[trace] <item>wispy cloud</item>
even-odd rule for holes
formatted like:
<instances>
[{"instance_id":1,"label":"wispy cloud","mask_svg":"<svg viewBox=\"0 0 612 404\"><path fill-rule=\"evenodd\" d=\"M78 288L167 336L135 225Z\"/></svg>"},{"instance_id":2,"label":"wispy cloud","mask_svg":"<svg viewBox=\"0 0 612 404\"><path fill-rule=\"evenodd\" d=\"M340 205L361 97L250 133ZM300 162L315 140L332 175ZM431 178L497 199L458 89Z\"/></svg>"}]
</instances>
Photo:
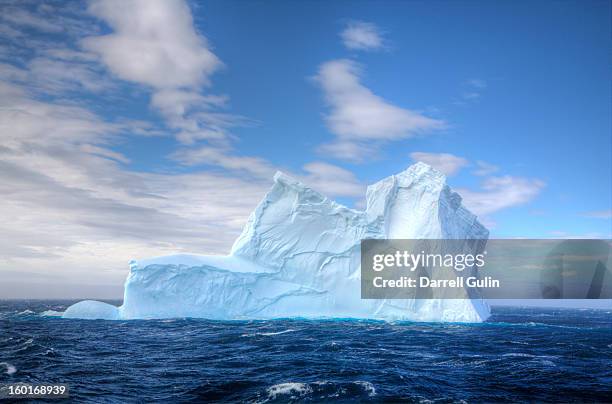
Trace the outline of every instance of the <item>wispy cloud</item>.
<instances>
[{"instance_id":1,"label":"wispy cloud","mask_svg":"<svg viewBox=\"0 0 612 404\"><path fill-rule=\"evenodd\" d=\"M602 219L608 219L612 218L612 210L601 210L599 211L591 211L583 213L582 216L591 218Z\"/></svg>"},{"instance_id":2,"label":"wispy cloud","mask_svg":"<svg viewBox=\"0 0 612 404\"><path fill-rule=\"evenodd\" d=\"M63 93L70 91L86 96L108 89L121 89L119 81L102 72L96 62L102 55L55 43L51 46L32 47L33 57L21 66L0 65L0 132L3 136L0 151L0 169L4 175L0 187L3 197L0 201L0 248L3 279L11 273L20 274L19 281L23 283L39 281L51 273L56 282L120 283L124 278L129 258L185 251L208 253L226 253L241 229L247 217L269 187L275 167L264 159L237 155L232 152L225 129L236 117L218 111L225 107L227 97L203 93L198 86L168 88L137 82L153 89L151 105L159 112L180 142L187 144L202 139L215 146L184 148L191 153L175 154L186 164L195 164L204 159L218 170L197 170L184 174L143 172L129 169L130 158L113 148L128 137L161 133L160 128L150 128L147 123L127 120L111 120L96 114L80 96L69 97L80 102L67 101ZM358 196L363 187L351 172L327 163L314 162L304 166L296 176L316 189L336 195ZM114 75L119 75L107 65Z\"/></svg>"},{"instance_id":3,"label":"wispy cloud","mask_svg":"<svg viewBox=\"0 0 612 404\"><path fill-rule=\"evenodd\" d=\"M164 118L168 127L175 130L174 134L177 140L186 145L191 145L201 141L217 146L223 146L229 153L231 142L230 129L237 126L248 126L253 122L245 117L223 111L229 97L216 95L204 95L196 91L177 89L165 89L155 92L150 103Z\"/></svg>"},{"instance_id":4,"label":"wispy cloud","mask_svg":"<svg viewBox=\"0 0 612 404\"><path fill-rule=\"evenodd\" d=\"M542 180L511 176L489 176L499 170L499 167L480 161L476 161L477 169L472 174L485 177L479 190L474 190L462 188L455 190L462 196L464 204L473 212L479 216L483 222L492 225L493 221L487 216L501 210L521 205L527 203L535 198L546 185ZM468 159L448 153L436 153L414 152L410 154L412 160L426 163L448 176L456 174L459 170L472 164Z\"/></svg>"},{"instance_id":5,"label":"wispy cloud","mask_svg":"<svg viewBox=\"0 0 612 404\"><path fill-rule=\"evenodd\" d=\"M226 253L249 214L271 184L271 178L244 178L226 170L198 170L185 174L145 172L129 169L130 159L114 147L129 138L163 133L163 126L120 118L112 119L94 112L100 105L100 93L107 90L120 96L125 89L122 79L153 91L151 104L163 117L167 125L183 143L202 138L204 130L226 129L233 117L218 111L224 107L225 97L203 94L212 72L215 58L207 54L207 45L196 32L184 2L98 2L92 3L92 12L108 19L114 33L102 36L90 17L81 17L89 29L69 19L73 10L37 7L21 12L11 9L14 17L7 19L3 9L4 26L0 33L10 46L9 55L24 55L0 65L0 169L4 177L0 187L3 197L0 201L0 263L2 274L19 273L21 283L34 282L49 274L58 282L119 284L124 278L129 258L188 250L205 253ZM22 32L44 17L55 24L64 20L61 37L33 40ZM88 36L83 49L74 43L83 35ZM217 137L227 144L227 135L223 133L205 138ZM13 52L20 46L27 51ZM162 160L165 156L150 156ZM49 29L42 25L37 30Z\"/></svg>"},{"instance_id":6,"label":"wispy cloud","mask_svg":"<svg viewBox=\"0 0 612 404\"><path fill-rule=\"evenodd\" d=\"M11 50L16 51L15 55L23 56L23 52L19 52L20 48L27 53L28 48L36 47L45 48L53 48L53 42L48 39L58 39L62 36L73 38L79 38L99 31L99 26L84 16L84 9L87 3L79 2L43 2L21 1L7 1L0 5L1 10L0 17L0 34L7 38L20 40L12 45ZM30 31L45 34L45 36L30 35ZM4 42L4 46L9 45Z\"/></svg>"},{"instance_id":7,"label":"wispy cloud","mask_svg":"<svg viewBox=\"0 0 612 404\"><path fill-rule=\"evenodd\" d=\"M226 150L205 146L198 148L181 149L172 154L172 158L182 164L193 166L202 165L211 165L221 167L229 172L239 174L247 178L253 178L257 180L270 180L276 171L282 171L296 178L305 184L328 196L354 197L361 198L365 196L365 185L358 180L352 172L332 164L319 161L315 161L305 164L300 172L294 172L283 167L274 166L268 161L259 157L232 155L228 154Z\"/></svg>"},{"instance_id":8,"label":"wispy cloud","mask_svg":"<svg viewBox=\"0 0 612 404\"><path fill-rule=\"evenodd\" d=\"M277 169L265 159L257 157L234 155L228 153L228 151L222 148L204 146L196 148L184 148L179 150L171 155L172 158L182 164L190 166L207 165L217 166L235 173L245 174L251 177L271 179Z\"/></svg>"},{"instance_id":9,"label":"wispy cloud","mask_svg":"<svg viewBox=\"0 0 612 404\"><path fill-rule=\"evenodd\" d=\"M50 58L40 57L32 59L27 65L30 79L30 85L35 85L40 89L50 92L81 91L99 92L108 90L113 88L114 84L103 75L99 68L91 63L87 62L80 63L73 60L68 61Z\"/></svg>"},{"instance_id":10,"label":"wispy cloud","mask_svg":"<svg viewBox=\"0 0 612 404\"><path fill-rule=\"evenodd\" d=\"M4 175L0 190L3 195L0 205L2 268L7 270L28 267L35 273L55 273L58 279L84 281L83 268L92 268L85 277L90 282L120 282L124 276L128 259L144 255L154 255L185 250L225 253L239 232L248 215L270 185L270 180L245 179L219 172L197 172L186 174L159 174L129 170L122 166L129 161L127 157L113 150L111 146L123 137L133 134L130 123L109 122L81 106L35 100L18 88L5 84L0 87L0 130L3 142L0 152L0 169Z\"/></svg>"},{"instance_id":11,"label":"wispy cloud","mask_svg":"<svg viewBox=\"0 0 612 404\"><path fill-rule=\"evenodd\" d=\"M322 88L331 111L326 115L326 122L330 131L336 135L336 140L332 143L321 147L321 151L337 158L352 161L360 161L366 156L366 152L373 152L379 144L383 142L411 137L421 133L444 127L444 122L426 116L418 112L394 105L374 93L360 82L360 77L362 73L360 66L351 60L341 59L327 62L320 66L316 79Z\"/></svg>"},{"instance_id":12,"label":"wispy cloud","mask_svg":"<svg viewBox=\"0 0 612 404\"><path fill-rule=\"evenodd\" d=\"M466 85L467 84L473 88L478 89L485 89L487 86L487 82L485 81L486 80L473 78L466 81Z\"/></svg>"},{"instance_id":13,"label":"wispy cloud","mask_svg":"<svg viewBox=\"0 0 612 404\"><path fill-rule=\"evenodd\" d=\"M340 36L344 45L349 49L354 50L362 50L366 51L377 50L384 48L384 43L381 31L375 24L361 21L352 21L347 24L345 29L341 32Z\"/></svg>"},{"instance_id":14,"label":"wispy cloud","mask_svg":"<svg viewBox=\"0 0 612 404\"><path fill-rule=\"evenodd\" d=\"M229 96L213 93L213 76L223 65L202 33L195 29L187 3L180 1L139 0L135 1L93 0L86 16L83 3L28 4L21 9L19 1L1 14L0 70L0 170L2 177L0 184L0 277L15 273L15 281L27 282L26 276L60 282L122 283L130 258L184 251L207 253L226 253L251 212L271 184L271 175L279 168L328 196L362 197L366 188L351 171L325 161L310 161L287 170L266 159L237 152L232 127L253 124L251 120L229 111ZM362 84L360 66L349 60L335 60L321 65L317 78L329 105L326 121L335 141L320 148L329 154L351 161L373 155L382 144L443 128L444 122L389 102ZM527 189L539 184L515 177L508 181L492 178L481 191L468 191L466 200L485 213L522 203L538 194ZM146 98L146 103L162 120L138 121L105 113L107 97L129 97L135 93ZM168 150L147 149L151 163L146 171L138 169L138 157L117 146L151 135L167 137ZM451 174L464 166L462 157L452 156L443 170ZM379 49L371 39L360 41L367 49ZM504 202L511 190L518 195ZM168 170L168 163L180 163ZM101 20L109 26L101 30Z\"/></svg>"},{"instance_id":15,"label":"wispy cloud","mask_svg":"<svg viewBox=\"0 0 612 404\"><path fill-rule=\"evenodd\" d=\"M307 164L303 167L304 175L296 175L300 180L327 196L340 196L362 198L365 196L366 186L357 179L353 173L347 170L329 163L315 161Z\"/></svg>"},{"instance_id":16,"label":"wispy cloud","mask_svg":"<svg viewBox=\"0 0 612 404\"><path fill-rule=\"evenodd\" d=\"M58 95L62 93L86 91L96 93L102 93L114 88L115 84L110 80L92 63L84 62L59 60L43 57L35 57L22 68L7 64L0 63L0 76L6 80L14 83L18 83L21 87L40 94L54 93Z\"/></svg>"},{"instance_id":17,"label":"wispy cloud","mask_svg":"<svg viewBox=\"0 0 612 404\"><path fill-rule=\"evenodd\" d=\"M571 233L564 231L553 231L549 232L550 238L560 239L595 239L610 238L612 235L612 233L606 234L608 235L597 232L583 233L581 234Z\"/></svg>"},{"instance_id":18,"label":"wispy cloud","mask_svg":"<svg viewBox=\"0 0 612 404\"><path fill-rule=\"evenodd\" d=\"M15 9L3 8L2 19L7 22L14 24L18 26L23 26L47 33L57 33L63 31L63 27L39 16L33 14L24 9L16 8Z\"/></svg>"},{"instance_id":19,"label":"wispy cloud","mask_svg":"<svg viewBox=\"0 0 612 404\"><path fill-rule=\"evenodd\" d=\"M414 152L410 154L410 158L417 163L419 161L428 164L439 171L448 176L451 176L455 174L462 168L470 164L466 158L459 157L449 153L436 153Z\"/></svg>"},{"instance_id":20,"label":"wispy cloud","mask_svg":"<svg viewBox=\"0 0 612 404\"><path fill-rule=\"evenodd\" d=\"M479 160L475 162L477 167L473 172L473 174L479 176L487 176L492 174L498 171L499 167L495 165Z\"/></svg>"},{"instance_id":21,"label":"wispy cloud","mask_svg":"<svg viewBox=\"0 0 612 404\"><path fill-rule=\"evenodd\" d=\"M460 99L454 101L454 104L459 105L463 105L480 100L484 92L488 86L488 84L486 80L475 78L465 80L461 85L462 89L461 92Z\"/></svg>"},{"instance_id":22,"label":"wispy cloud","mask_svg":"<svg viewBox=\"0 0 612 404\"><path fill-rule=\"evenodd\" d=\"M482 216L491 214L500 210L521 205L527 203L537 196L544 187L545 183L538 179L534 179L511 176L503 176L499 177L490 177L485 179L481 185L482 190L478 191L474 191L467 189L455 189L462 197L465 205L477 215Z\"/></svg>"}]
</instances>

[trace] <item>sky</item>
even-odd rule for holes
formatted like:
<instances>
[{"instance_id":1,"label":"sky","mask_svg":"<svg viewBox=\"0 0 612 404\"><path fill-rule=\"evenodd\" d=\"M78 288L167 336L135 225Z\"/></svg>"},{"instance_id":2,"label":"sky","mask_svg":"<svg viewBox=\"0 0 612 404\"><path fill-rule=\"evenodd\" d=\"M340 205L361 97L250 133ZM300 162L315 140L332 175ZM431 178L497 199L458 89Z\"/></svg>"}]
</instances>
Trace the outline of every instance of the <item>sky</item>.
<instances>
[{"instance_id":1,"label":"sky","mask_svg":"<svg viewBox=\"0 0 612 404\"><path fill-rule=\"evenodd\" d=\"M271 184L278 169L348 206L363 209L366 186L422 160L447 174L449 185L463 197L463 203L489 228L492 238L612 238L612 167L610 73L611 57L610 1L454 1L358 2L100 0L81 2L0 0L0 297L120 297L130 259L184 252L226 254L250 214Z\"/></svg>"}]
</instances>

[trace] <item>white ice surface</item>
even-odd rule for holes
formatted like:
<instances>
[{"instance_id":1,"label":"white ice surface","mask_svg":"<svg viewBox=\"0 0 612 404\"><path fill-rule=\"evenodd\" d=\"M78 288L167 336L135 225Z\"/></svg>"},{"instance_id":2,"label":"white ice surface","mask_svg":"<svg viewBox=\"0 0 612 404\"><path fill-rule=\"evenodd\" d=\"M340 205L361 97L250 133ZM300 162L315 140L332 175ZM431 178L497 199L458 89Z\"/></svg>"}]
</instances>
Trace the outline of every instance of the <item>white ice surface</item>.
<instances>
[{"instance_id":1,"label":"white ice surface","mask_svg":"<svg viewBox=\"0 0 612 404\"><path fill-rule=\"evenodd\" d=\"M276 173L272 188L256 208L228 256L215 256L180 254L130 262L130 273L125 283L124 302L115 312L104 303L98 306L81 302L67 309L63 317L92 318L152 318L197 317L215 319L264 319L290 317L319 318L362 318L391 320L481 322L490 315L488 306L480 299L370 300L360 299L360 240L376 238L487 239L488 232L471 213L461 206L461 198L448 187L444 176L424 163L417 163L401 173L382 180L367 189L367 210L357 211L340 205L284 174Z\"/></svg>"}]
</instances>

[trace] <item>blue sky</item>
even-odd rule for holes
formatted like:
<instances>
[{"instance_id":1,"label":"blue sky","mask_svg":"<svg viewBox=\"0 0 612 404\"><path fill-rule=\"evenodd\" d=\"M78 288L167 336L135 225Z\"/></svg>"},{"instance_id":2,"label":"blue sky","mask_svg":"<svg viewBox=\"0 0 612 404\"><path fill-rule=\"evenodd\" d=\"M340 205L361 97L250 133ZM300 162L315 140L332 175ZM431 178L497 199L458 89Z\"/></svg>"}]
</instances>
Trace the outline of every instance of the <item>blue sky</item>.
<instances>
[{"instance_id":1,"label":"blue sky","mask_svg":"<svg viewBox=\"0 0 612 404\"><path fill-rule=\"evenodd\" d=\"M121 285L130 258L177 252L226 253L251 211L269 187L273 173L280 169L349 206L361 208L366 185L402 170L418 159L429 163L448 174L448 182L491 231L491 237L611 237L612 190L610 1L520 2L441 1L435 2L257 2L235 1L175 2L102 0L91 2L2 2L0 22L0 121L2 180L2 273L9 282L96 284Z\"/></svg>"}]
</instances>

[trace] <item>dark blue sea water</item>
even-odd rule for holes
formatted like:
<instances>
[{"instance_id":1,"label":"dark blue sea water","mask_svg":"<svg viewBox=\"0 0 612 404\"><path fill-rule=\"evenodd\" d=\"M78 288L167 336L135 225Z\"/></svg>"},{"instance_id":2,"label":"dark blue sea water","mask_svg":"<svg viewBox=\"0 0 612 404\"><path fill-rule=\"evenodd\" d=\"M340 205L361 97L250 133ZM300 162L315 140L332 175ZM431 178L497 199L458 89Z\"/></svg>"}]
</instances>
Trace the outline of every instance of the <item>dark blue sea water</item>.
<instances>
[{"instance_id":1,"label":"dark blue sea water","mask_svg":"<svg viewBox=\"0 0 612 404\"><path fill-rule=\"evenodd\" d=\"M295 320L224 322L192 319L133 321L94 321L41 317L38 313L48 310L62 311L72 302L30 301L0 301L0 382L65 383L70 385L71 398L79 402L192 402L197 401L296 402L300 401L323 402L335 401L447 403L460 402L612 402L612 312L599 310L496 308L489 322L476 325L375 322L371 321L311 321Z\"/></svg>"}]
</instances>

